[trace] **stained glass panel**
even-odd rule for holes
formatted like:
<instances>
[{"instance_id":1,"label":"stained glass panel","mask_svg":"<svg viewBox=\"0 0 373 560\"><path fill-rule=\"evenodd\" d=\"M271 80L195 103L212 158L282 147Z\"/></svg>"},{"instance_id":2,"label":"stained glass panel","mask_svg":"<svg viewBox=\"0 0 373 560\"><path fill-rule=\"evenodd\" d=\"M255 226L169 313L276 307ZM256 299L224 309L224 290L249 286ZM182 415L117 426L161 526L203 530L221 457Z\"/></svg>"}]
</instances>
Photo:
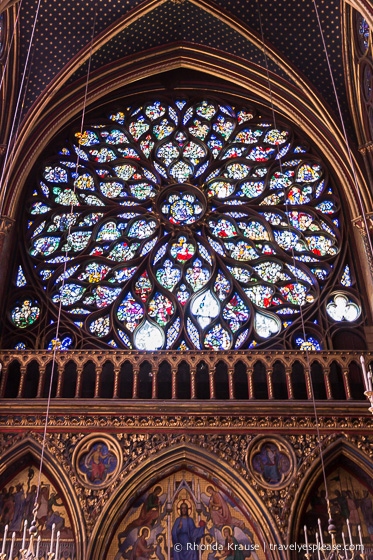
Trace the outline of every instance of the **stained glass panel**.
<instances>
[{"instance_id":1,"label":"stained glass panel","mask_svg":"<svg viewBox=\"0 0 373 560\"><path fill-rule=\"evenodd\" d=\"M164 99L155 99L109 114L108 119L89 124L58 152L59 156L45 161L26 208L25 235L28 250L16 267L17 299L8 312L12 328L29 328L37 321L51 321L61 305L61 316L71 327L71 331L99 347L118 347L151 350L178 348L225 350L233 348L255 348L261 345L278 344L300 348L316 342L294 340L294 327L304 312L316 314L322 302L330 321L355 322L362 313L358 301L344 293L327 298L322 292L326 283L331 288L335 272L344 287L351 286L351 273L348 263L340 273L339 259L341 254L340 205L325 165L288 126L279 122L274 126L267 116L260 117L255 109L233 108L210 99L179 99L175 103ZM28 295L29 270L35 270L34 285L43 290L43 298ZM69 348L80 338L72 335L69 343L57 342ZM49 302L51 312L42 313L43 300ZM43 342L45 348L52 344L50 338Z\"/></svg>"}]
</instances>

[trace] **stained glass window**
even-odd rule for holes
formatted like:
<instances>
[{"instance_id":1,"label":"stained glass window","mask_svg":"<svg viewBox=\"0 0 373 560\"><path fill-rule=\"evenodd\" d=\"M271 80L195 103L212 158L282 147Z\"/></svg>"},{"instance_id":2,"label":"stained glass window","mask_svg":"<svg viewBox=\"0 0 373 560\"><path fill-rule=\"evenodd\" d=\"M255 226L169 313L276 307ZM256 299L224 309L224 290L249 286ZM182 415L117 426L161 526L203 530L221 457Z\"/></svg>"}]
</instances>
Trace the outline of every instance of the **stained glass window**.
<instances>
[{"instance_id":1,"label":"stained glass window","mask_svg":"<svg viewBox=\"0 0 373 560\"><path fill-rule=\"evenodd\" d=\"M334 271L341 256L340 203L323 161L285 124L274 124L251 107L236 108L215 100L180 98L172 101L160 99L114 111L98 123L87 124L82 133L72 133L70 141L53 157L45 160L26 209L25 226L26 254L21 256L15 273L17 292L7 314L14 328L28 332L30 338L37 322L40 333L56 318L60 307L64 336L57 339L46 335L43 348L100 347L146 350L169 349L202 349L223 350L272 346L321 349L320 343L312 339L300 341L294 334L304 316L318 315L322 298L331 321L354 321L361 314L359 304L343 295L328 299L323 287L339 283ZM342 285L348 285L345 272Z\"/></svg>"}]
</instances>

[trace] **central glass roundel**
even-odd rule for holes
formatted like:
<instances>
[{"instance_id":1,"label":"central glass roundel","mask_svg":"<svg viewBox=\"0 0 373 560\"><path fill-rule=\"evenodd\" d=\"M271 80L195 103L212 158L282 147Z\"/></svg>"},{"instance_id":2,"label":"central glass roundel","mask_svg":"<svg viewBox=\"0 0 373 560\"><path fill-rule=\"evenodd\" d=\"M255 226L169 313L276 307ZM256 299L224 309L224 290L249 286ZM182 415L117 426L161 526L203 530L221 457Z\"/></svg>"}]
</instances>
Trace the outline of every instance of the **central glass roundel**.
<instances>
[{"instance_id":1,"label":"central glass roundel","mask_svg":"<svg viewBox=\"0 0 373 560\"><path fill-rule=\"evenodd\" d=\"M180 225L183 226L192 225L203 217L205 207L204 196L201 191L189 185L175 187L173 186L163 192L160 201L160 207L161 215L172 224Z\"/></svg>"}]
</instances>

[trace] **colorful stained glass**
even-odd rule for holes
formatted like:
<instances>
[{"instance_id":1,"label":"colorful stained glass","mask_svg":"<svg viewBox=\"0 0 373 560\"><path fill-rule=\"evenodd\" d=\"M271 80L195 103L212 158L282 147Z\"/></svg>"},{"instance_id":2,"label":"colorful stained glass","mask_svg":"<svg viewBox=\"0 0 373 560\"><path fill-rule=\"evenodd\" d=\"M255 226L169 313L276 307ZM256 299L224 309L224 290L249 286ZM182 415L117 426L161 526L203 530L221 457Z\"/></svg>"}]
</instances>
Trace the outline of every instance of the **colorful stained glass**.
<instances>
[{"instance_id":1,"label":"colorful stained glass","mask_svg":"<svg viewBox=\"0 0 373 560\"><path fill-rule=\"evenodd\" d=\"M174 130L174 124L167 120L168 119L164 119L158 124L153 126L153 132L157 140L162 140L164 138L168 137Z\"/></svg>"},{"instance_id":2,"label":"colorful stained glass","mask_svg":"<svg viewBox=\"0 0 373 560\"><path fill-rule=\"evenodd\" d=\"M19 265L17 273L16 282L16 286L19 287L24 287L27 283L26 278L24 274L23 269L21 265Z\"/></svg>"},{"instance_id":3,"label":"colorful stained glass","mask_svg":"<svg viewBox=\"0 0 373 560\"><path fill-rule=\"evenodd\" d=\"M276 262L263 262L253 268L257 273L264 281L272 283L276 283L280 281L285 281L290 279L289 275L285 274L283 271L283 266Z\"/></svg>"},{"instance_id":4,"label":"colorful stained glass","mask_svg":"<svg viewBox=\"0 0 373 560\"><path fill-rule=\"evenodd\" d=\"M227 249L231 258L240 261L246 261L255 259L259 256L256 250L252 247L246 242L242 241L238 241L236 244L232 243L224 243Z\"/></svg>"},{"instance_id":5,"label":"colorful stained glass","mask_svg":"<svg viewBox=\"0 0 373 560\"><path fill-rule=\"evenodd\" d=\"M109 254L107 258L114 261L128 261L132 259L136 253L138 248L141 245L138 243L133 243L130 245L125 242L121 242L116 244Z\"/></svg>"},{"instance_id":6,"label":"colorful stained glass","mask_svg":"<svg viewBox=\"0 0 373 560\"><path fill-rule=\"evenodd\" d=\"M227 166L226 171L224 175L225 175L229 178L236 179L244 179L250 172L251 166L247 165L248 164L236 163L232 163L228 165Z\"/></svg>"},{"instance_id":7,"label":"colorful stained glass","mask_svg":"<svg viewBox=\"0 0 373 560\"><path fill-rule=\"evenodd\" d=\"M124 325L130 332L134 331L141 321L144 315L144 311L142 305L136 301L132 294L129 292L119 306L117 312L117 317Z\"/></svg>"},{"instance_id":8,"label":"colorful stained glass","mask_svg":"<svg viewBox=\"0 0 373 560\"><path fill-rule=\"evenodd\" d=\"M52 297L52 300L55 304L60 302L64 306L68 306L73 304L80 300L85 292L86 288L79 284L70 283L66 283L59 287L59 292Z\"/></svg>"},{"instance_id":9,"label":"colorful stained glass","mask_svg":"<svg viewBox=\"0 0 373 560\"><path fill-rule=\"evenodd\" d=\"M217 118L216 122L213 123L213 130L217 133L218 133L227 141L234 129L235 125L233 122L227 119L221 115L220 114Z\"/></svg>"},{"instance_id":10,"label":"colorful stained glass","mask_svg":"<svg viewBox=\"0 0 373 560\"><path fill-rule=\"evenodd\" d=\"M133 137L136 141L146 132L149 130L150 126L145 120L144 117L139 117L137 121L131 122L129 126L129 131Z\"/></svg>"},{"instance_id":11,"label":"colorful stained glass","mask_svg":"<svg viewBox=\"0 0 373 560\"><path fill-rule=\"evenodd\" d=\"M45 162L33 188L33 194L27 208L29 251L43 297L57 307L61 304L64 321L74 318L82 332L102 339L99 346L145 349L184 348L253 348L277 337L277 345L294 343L293 334L282 332L300 320L300 305L305 308L309 317L326 282L331 290L333 274L345 286L351 285L349 269L339 272L339 202L328 173L315 154L309 154L308 144L285 128L273 126L268 118L251 109L237 109L208 100L167 102L155 99L142 105L133 105L111 115L107 124L89 124L60 155ZM23 276L17 269L14 273L19 290L25 290ZM32 270L26 256L21 257L22 272ZM159 342L145 340L151 333ZM44 339L43 348L49 344L50 339ZM359 304L350 298L346 304ZM287 153L296 155L280 160Z\"/></svg>"},{"instance_id":12,"label":"colorful stained glass","mask_svg":"<svg viewBox=\"0 0 373 560\"><path fill-rule=\"evenodd\" d=\"M183 161L179 161L170 168L170 174L178 183L182 183L187 182L190 176L192 176L193 172L193 171L192 167Z\"/></svg>"},{"instance_id":13,"label":"colorful stained glass","mask_svg":"<svg viewBox=\"0 0 373 560\"><path fill-rule=\"evenodd\" d=\"M53 338L49 343L47 347L48 350L52 350L65 351L71 349L72 349L73 343L73 339L69 336L67 336L61 339L59 338Z\"/></svg>"},{"instance_id":14,"label":"colorful stained glass","mask_svg":"<svg viewBox=\"0 0 373 560\"><path fill-rule=\"evenodd\" d=\"M26 328L34 324L38 319L40 315L40 308L36 300L26 299L21 302L15 307L11 311L11 319L14 325L19 328Z\"/></svg>"},{"instance_id":15,"label":"colorful stained glass","mask_svg":"<svg viewBox=\"0 0 373 560\"><path fill-rule=\"evenodd\" d=\"M225 181L212 181L208 186L207 194L209 197L226 198L230 196L234 193L235 189L235 184Z\"/></svg>"},{"instance_id":16,"label":"colorful stained glass","mask_svg":"<svg viewBox=\"0 0 373 560\"><path fill-rule=\"evenodd\" d=\"M181 278L181 272L178 268L173 266L172 262L170 260L166 260L163 267L157 270L156 275L157 280L162 286L168 290L172 291Z\"/></svg>"},{"instance_id":17,"label":"colorful stained glass","mask_svg":"<svg viewBox=\"0 0 373 560\"><path fill-rule=\"evenodd\" d=\"M179 317L173 323L168 329L167 333L167 337L166 348L171 348L179 334L181 322Z\"/></svg>"},{"instance_id":18,"label":"colorful stained glass","mask_svg":"<svg viewBox=\"0 0 373 560\"><path fill-rule=\"evenodd\" d=\"M171 254L174 259L180 262L185 262L189 260L194 255L195 251L193 244L187 242L186 237L180 236L177 243L171 245Z\"/></svg>"},{"instance_id":19,"label":"colorful stained glass","mask_svg":"<svg viewBox=\"0 0 373 560\"><path fill-rule=\"evenodd\" d=\"M149 316L153 318L161 326L165 326L169 321L175 310L174 306L170 300L166 297L158 292L157 292L152 300L148 303L148 312Z\"/></svg>"},{"instance_id":20,"label":"colorful stained glass","mask_svg":"<svg viewBox=\"0 0 373 560\"><path fill-rule=\"evenodd\" d=\"M155 233L157 227L157 223L153 220L148 221L143 219L141 219L134 222L129 229L128 233L128 237L140 239L144 239L149 237Z\"/></svg>"},{"instance_id":21,"label":"colorful stained glass","mask_svg":"<svg viewBox=\"0 0 373 560\"><path fill-rule=\"evenodd\" d=\"M321 346L320 342L315 338L317 337L307 336L305 341L304 336L296 336L295 339L295 343L296 347L303 351L321 351Z\"/></svg>"},{"instance_id":22,"label":"colorful stained glass","mask_svg":"<svg viewBox=\"0 0 373 560\"><path fill-rule=\"evenodd\" d=\"M115 181L110 181L105 182L101 182L100 185L100 190L103 195L108 198L116 198L120 196L127 196L127 193L123 190L123 186L122 184Z\"/></svg>"},{"instance_id":23,"label":"colorful stained glass","mask_svg":"<svg viewBox=\"0 0 373 560\"><path fill-rule=\"evenodd\" d=\"M89 328L90 332L101 338L109 334L110 330L110 318L107 316L103 317L100 317L90 323Z\"/></svg>"},{"instance_id":24,"label":"colorful stained glass","mask_svg":"<svg viewBox=\"0 0 373 560\"><path fill-rule=\"evenodd\" d=\"M249 198L254 198L261 195L265 189L265 185L264 181L252 181L248 182L245 182L240 185L240 189L244 196L248 197Z\"/></svg>"},{"instance_id":25,"label":"colorful stained glass","mask_svg":"<svg viewBox=\"0 0 373 560\"><path fill-rule=\"evenodd\" d=\"M196 112L199 116L208 120L211 120L214 115L216 114L216 110L214 106L206 101L204 101L200 104L196 106Z\"/></svg>"},{"instance_id":26,"label":"colorful stained glass","mask_svg":"<svg viewBox=\"0 0 373 560\"><path fill-rule=\"evenodd\" d=\"M313 295L308 293L308 288L302 284L298 283L290 284L280 287L279 289L281 293L287 301L293 304L300 306L313 302L315 298Z\"/></svg>"},{"instance_id":27,"label":"colorful stained glass","mask_svg":"<svg viewBox=\"0 0 373 560\"><path fill-rule=\"evenodd\" d=\"M185 277L187 281L192 288L194 292L199 290L206 284L210 277L210 273L208 269L204 268L200 259L197 259L192 262L192 267L187 268L186 272Z\"/></svg>"},{"instance_id":28,"label":"colorful stained glass","mask_svg":"<svg viewBox=\"0 0 373 560\"><path fill-rule=\"evenodd\" d=\"M90 240L91 236L91 232L83 231L76 231L69 234L66 239L67 243L62 248L62 250L67 251L79 252L83 250L88 244Z\"/></svg>"},{"instance_id":29,"label":"colorful stained glass","mask_svg":"<svg viewBox=\"0 0 373 560\"><path fill-rule=\"evenodd\" d=\"M203 141L206 137L209 131L209 126L205 124L202 124L200 120L196 119L195 119L192 126L190 126L188 130L189 130L190 134L191 134L196 137Z\"/></svg>"},{"instance_id":30,"label":"colorful stained glass","mask_svg":"<svg viewBox=\"0 0 373 560\"><path fill-rule=\"evenodd\" d=\"M145 113L148 118L152 121L153 121L163 116L166 112L166 107L161 104L161 102L157 101L152 104L145 107Z\"/></svg>"},{"instance_id":31,"label":"colorful stained glass","mask_svg":"<svg viewBox=\"0 0 373 560\"><path fill-rule=\"evenodd\" d=\"M189 299L191 294L190 292L185 285L186 284L182 284L176 294L178 301L182 304L180 305L185 305Z\"/></svg>"},{"instance_id":32,"label":"colorful stained glass","mask_svg":"<svg viewBox=\"0 0 373 560\"><path fill-rule=\"evenodd\" d=\"M228 324L230 328L233 333L240 329L243 324L247 322L250 316L250 312L248 307L243 301L237 293L235 293L230 301L224 306L223 311L223 318Z\"/></svg>"},{"instance_id":33,"label":"colorful stained glass","mask_svg":"<svg viewBox=\"0 0 373 560\"><path fill-rule=\"evenodd\" d=\"M238 234L236 227L229 221L224 218L222 218L215 222L211 220L209 223L210 230L212 234L222 239L236 237Z\"/></svg>"},{"instance_id":34,"label":"colorful stained glass","mask_svg":"<svg viewBox=\"0 0 373 560\"><path fill-rule=\"evenodd\" d=\"M271 306L273 294L275 293L275 289L271 287L264 285L255 285L244 289L245 292L249 299L259 307L267 308Z\"/></svg>"},{"instance_id":35,"label":"colorful stained glass","mask_svg":"<svg viewBox=\"0 0 373 560\"><path fill-rule=\"evenodd\" d=\"M100 228L96 237L97 242L98 241L108 241L115 240L121 237L121 233L117 226L117 225L114 221L110 221L105 224Z\"/></svg>"},{"instance_id":36,"label":"colorful stained glass","mask_svg":"<svg viewBox=\"0 0 373 560\"><path fill-rule=\"evenodd\" d=\"M200 349L201 349L201 347L199 333L196 327L189 317L187 319L187 331L190 339L195 348Z\"/></svg>"},{"instance_id":37,"label":"colorful stained glass","mask_svg":"<svg viewBox=\"0 0 373 560\"><path fill-rule=\"evenodd\" d=\"M220 301L221 301L225 300L229 293L231 288L231 284L229 281L221 271L219 271L214 284L214 290Z\"/></svg>"},{"instance_id":38,"label":"colorful stained glass","mask_svg":"<svg viewBox=\"0 0 373 560\"><path fill-rule=\"evenodd\" d=\"M269 234L267 230L264 225L260 222L254 221L249 221L248 223L240 222L238 223L239 227L243 233L244 236L255 240L270 240Z\"/></svg>"},{"instance_id":39,"label":"colorful stained glass","mask_svg":"<svg viewBox=\"0 0 373 560\"><path fill-rule=\"evenodd\" d=\"M57 250L59 246L60 242L60 237L55 237L50 236L46 237L40 237L34 240L32 248L29 253L33 256L38 256L39 254L44 257L48 256Z\"/></svg>"},{"instance_id":40,"label":"colorful stained glass","mask_svg":"<svg viewBox=\"0 0 373 560\"><path fill-rule=\"evenodd\" d=\"M215 351L222 350L229 350L231 346L231 339L228 331L222 327L220 323L216 325L209 331L207 333L204 340L204 347Z\"/></svg>"},{"instance_id":41,"label":"colorful stained glass","mask_svg":"<svg viewBox=\"0 0 373 560\"><path fill-rule=\"evenodd\" d=\"M350 269L349 265L346 265L343 272L341 280L341 284L347 287L353 286L352 285L352 281L351 276Z\"/></svg>"},{"instance_id":42,"label":"colorful stained glass","mask_svg":"<svg viewBox=\"0 0 373 560\"><path fill-rule=\"evenodd\" d=\"M142 300L140 301L146 302L150 293L152 290L152 284L149 278L147 271L146 271L141 274L141 275L136 282L134 288L135 294Z\"/></svg>"}]
</instances>

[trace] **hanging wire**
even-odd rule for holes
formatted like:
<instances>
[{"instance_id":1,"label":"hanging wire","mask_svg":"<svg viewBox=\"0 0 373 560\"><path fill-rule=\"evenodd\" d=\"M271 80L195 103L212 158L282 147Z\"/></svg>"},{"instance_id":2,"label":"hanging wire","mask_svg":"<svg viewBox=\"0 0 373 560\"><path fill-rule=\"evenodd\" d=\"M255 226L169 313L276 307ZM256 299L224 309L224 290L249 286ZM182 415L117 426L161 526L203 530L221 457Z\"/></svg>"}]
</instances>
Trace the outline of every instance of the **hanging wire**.
<instances>
[{"instance_id":1,"label":"hanging wire","mask_svg":"<svg viewBox=\"0 0 373 560\"><path fill-rule=\"evenodd\" d=\"M62 308L62 295L66 279L67 259L69 248L66 243L65 258L62 276L62 283L60 289L60 301L59 303L55 338L52 343L53 354L48 396L42 448L37 491L35 503L37 503L41 485L41 476L45 451L47 428L49 417L51 398L56 362L56 354L60 347L60 340L59 342ZM91 67L91 62L93 46L97 15L97 1L95 7L90 46L86 81L83 102L83 106L80 129L80 135L83 134L89 83ZM78 173L80 157L78 152L75 170ZM72 222L70 221L67 231L66 240L71 231ZM70 214L73 215L74 205L73 202L70 206ZM76 190L75 180L73 193L75 194Z\"/></svg>"},{"instance_id":2,"label":"hanging wire","mask_svg":"<svg viewBox=\"0 0 373 560\"><path fill-rule=\"evenodd\" d=\"M316 404L311 373L311 367L309 351L307 344L307 339L304 315L301 303L300 301L299 306L301 325L305 346L306 361L309 374L310 386L310 390L312 399L313 409L316 427L317 447L319 448L319 452L322 471L325 489L329 518L331 517L330 501L328 491L327 480L324 459L322 449L322 442L320 430L320 424ZM264 32L260 8L260 1L256 0L257 6L262 45L264 57L267 81L273 122L275 127L277 128L277 121L274 107L273 92L269 70L267 50L265 44ZM286 195L285 186L284 189L285 206L289 229L291 226L289 216L289 201ZM279 144L276 144L280 171L282 173L283 167ZM292 245L291 250L293 265L296 266L297 262L295 258L294 248Z\"/></svg>"},{"instance_id":3,"label":"hanging wire","mask_svg":"<svg viewBox=\"0 0 373 560\"><path fill-rule=\"evenodd\" d=\"M10 170L6 171L8 164L10 165L14 156L15 139L18 134L19 122L16 128L16 123L19 116L19 111L24 85L28 69L36 29L40 10L41 0L38 0L36 11L33 24L25 62L15 108L14 112L14 116L10 133L8 138L7 147L3 164L3 166L0 178L0 192L5 186L10 174ZM4 208L0 207L0 216Z\"/></svg>"},{"instance_id":4,"label":"hanging wire","mask_svg":"<svg viewBox=\"0 0 373 560\"><path fill-rule=\"evenodd\" d=\"M0 81L0 92L1 92L3 85L8 65L9 65L10 56L16 32L18 25L19 18L23 0L19 0L21 1L18 4L18 8L16 17L14 23L11 36L8 47L7 55L6 56Z\"/></svg>"},{"instance_id":5,"label":"hanging wire","mask_svg":"<svg viewBox=\"0 0 373 560\"><path fill-rule=\"evenodd\" d=\"M316 0L312 0L322 42L331 82L342 128L345 145L348 155L350 167L353 175L355 190L362 215L364 226L366 232L371 255L373 258L373 245L371 237L369 234L369 229L364 204L361 194L355 166L352 155L341 107L331 66L327 47L322 27Z\"/></svg>"}]
</instances>

